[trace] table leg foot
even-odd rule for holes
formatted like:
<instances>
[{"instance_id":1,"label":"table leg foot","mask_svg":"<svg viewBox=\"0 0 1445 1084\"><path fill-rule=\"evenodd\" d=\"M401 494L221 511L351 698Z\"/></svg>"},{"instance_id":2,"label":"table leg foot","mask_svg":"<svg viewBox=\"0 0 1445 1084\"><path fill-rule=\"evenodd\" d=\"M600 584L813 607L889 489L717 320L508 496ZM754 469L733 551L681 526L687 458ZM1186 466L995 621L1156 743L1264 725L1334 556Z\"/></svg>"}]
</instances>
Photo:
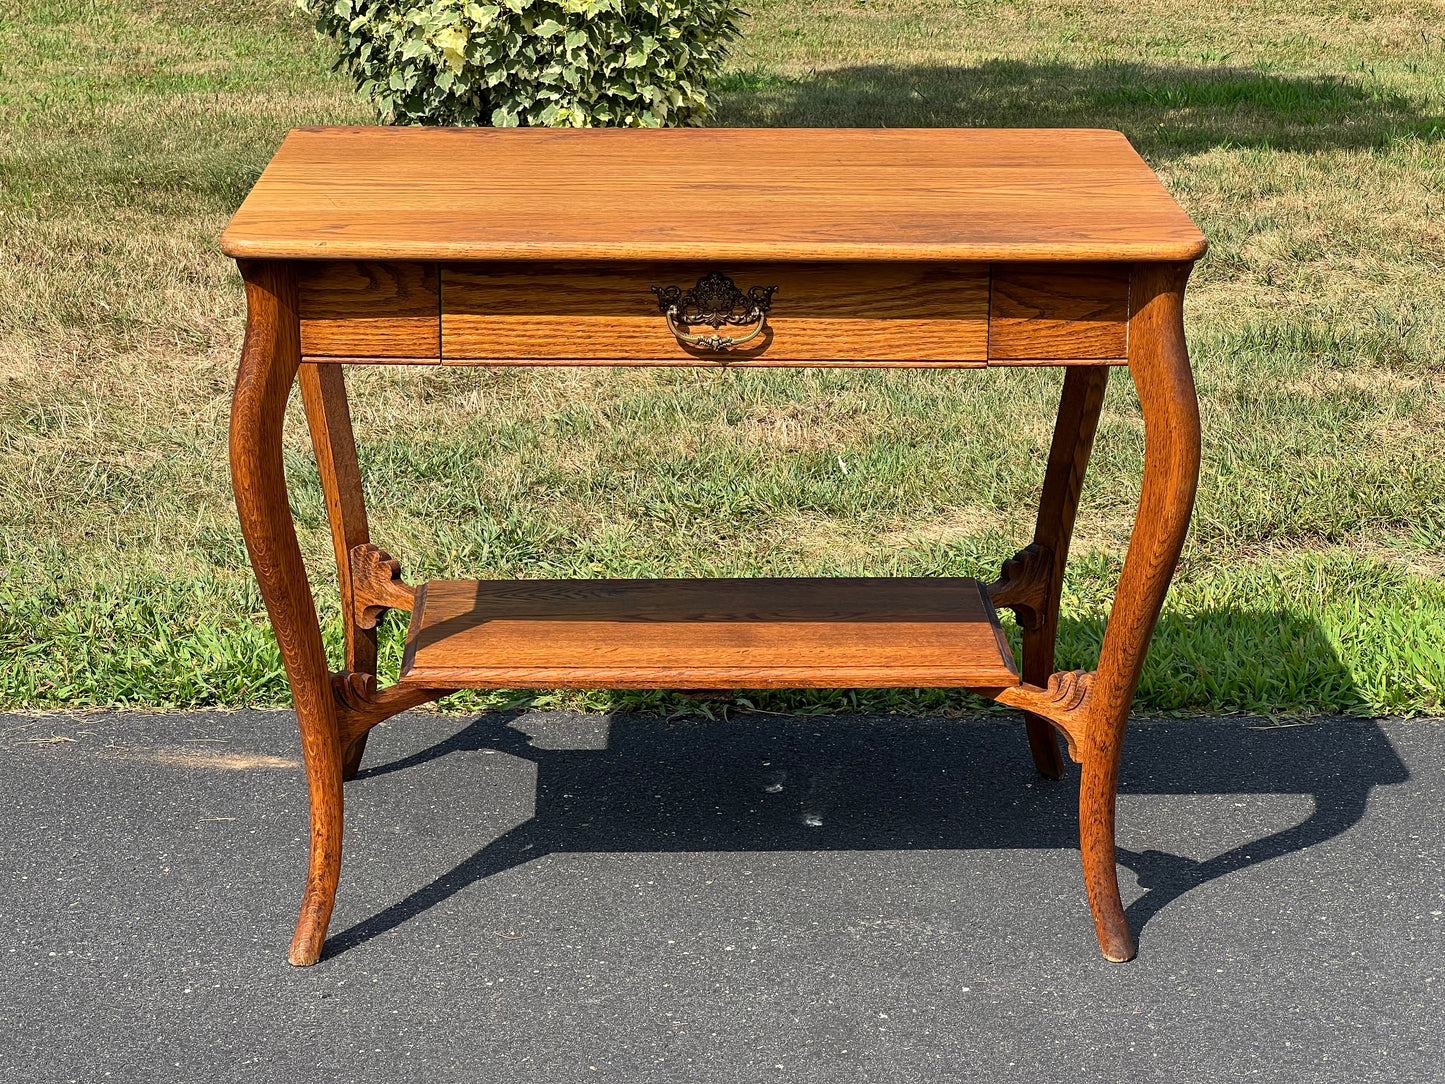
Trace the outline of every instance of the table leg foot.
<instances>
[{"instance_id":1,"label":"table leg foot","mask_svg":"<svg viewBox=\"0 0 1445 1084\"><path fill-rule=\"evenodd\" d=\"M1118 885L1115 849L1115 815L1117 759L1105 756L1085 755L1080 796L1080 833L1082 861L1088 897L1101 950L1105 958L1113 962L1127 962L1136 956L1135 942L1126 920Z\"/></svg>"},{"instance_id":2,"label":"table leg foot","mask_svg":"<svg viewBox=\"0 0 1445 1084\"><path fill-rule=\"evenodd\" d=\"M333 726L328 734L302 720L302 728L310 795L310 846L308 876L302 903L288 958L292 965L308 966L317 962L321 956L338 886L341 862L343 805L341 748Z\"/></svg>"}]
</instances>

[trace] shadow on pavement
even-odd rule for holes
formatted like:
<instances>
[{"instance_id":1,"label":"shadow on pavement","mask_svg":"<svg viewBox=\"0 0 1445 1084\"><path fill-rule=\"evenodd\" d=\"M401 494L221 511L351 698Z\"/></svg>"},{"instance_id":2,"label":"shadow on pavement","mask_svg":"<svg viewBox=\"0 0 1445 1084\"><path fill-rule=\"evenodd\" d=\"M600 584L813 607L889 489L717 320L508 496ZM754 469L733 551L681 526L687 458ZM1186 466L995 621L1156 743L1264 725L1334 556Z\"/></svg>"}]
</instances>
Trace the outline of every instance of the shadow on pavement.
<instances>
[{"instance_id":1,"label":"shadow on pavement","mask_svg":"<svg viewBox=\"0 0 1445 1084\"><path fill-rule=\"evenodd\" d=\"M489 875L556 852L815 851L1077 847L1077 768L1060 783L1038 779L1028 758L1022 726L912 717L804 717L733 713L729 719L672 721L636 716L597 717L595 748L554 748L544 717L513 712L483 715L453 737L406 758L364 770L358 784L398 771L425 771L427 763L454 753L490 749L536 764L535 816L492 841L447 873L328 941L327 956L334 956L391 930ZM1303 794L1313 799L1314 810L1304 822L1201 861L1155 850L1119 852L1119 863L1134 871L1144 892L1127 910L1136 935L1167 904L1214 878L1329 840L1359 822L1373 786L1406 781L1408 772L1379 728L1364 719L1274 726L1265 721L1155 720L1133 726L1126 745L1120 795Z\"/></svg>"}]
</instances>

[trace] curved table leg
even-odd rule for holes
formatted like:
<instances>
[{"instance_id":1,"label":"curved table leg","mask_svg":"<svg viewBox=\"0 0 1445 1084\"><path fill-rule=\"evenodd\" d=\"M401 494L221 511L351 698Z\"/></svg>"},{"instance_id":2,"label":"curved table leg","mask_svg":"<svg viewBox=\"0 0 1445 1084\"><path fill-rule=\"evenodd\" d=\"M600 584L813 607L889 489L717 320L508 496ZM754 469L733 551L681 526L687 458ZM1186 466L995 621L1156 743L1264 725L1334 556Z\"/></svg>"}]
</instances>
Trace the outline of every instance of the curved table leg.
<instances>
[{"instance_id":1,"label":"curved table leg","mask_svg":"<svg viewBox=\"0 0 1445 1084\"><path fill-rule=\"evenodd\" d=\"M1115 961L1131 960L1137 951L1123 913L1115 861L1115 800L1122 742L1132 700L1162 603L1184 542L1195 497L1200 459L1200 427L1197 400L1181 318L1184 289L1192 264L1137 265L1132 275L1128 365L1139 395L1145 427L1145 461L1141 497L1131 539L1104 638L1099 665L1091 685L1081 748L1083 769L1080 802L1081 851L1086 884L1100 944L1106 958Z\"/></svg>"},{"instance_id":2,"label":"curved table leg","mask_svg":"<svg viewBox=\"0 0 1445 1084\"><path fill-rule=\"evenodd\" d=\"M368 628L357 620L351 553L354 548L370 542L369 529L353 428L347 400L343 371L341 364L308 362L300 364L299 381L334 544L345 641L345 672L377 677L377 630L374 624ZM343 749L343 778L348 781L356 776L365 748L367 732L363 732Z\"/></svg>"},{"instance_id":3,"label":"curved table leg","mask_svg":"<svg viewBox=\"0 0 1445 1084\"><path fill-rule=\"evenodd\" d=\"M1055 648L1063 577L1082 486L1107 385L1109 368L1105 365L1067 367L1044 480L1033 543L1044 551L1048 567L1040 605L1020 614L1023 682L1044 687L1055 670ZM1054 727L1040 715L1025 713L1028 740L1037 772L1056 780L1063 775L1063 764Z\"/></svg>"},{"instance_id":4,"label":"curved table leg","mask_svg":"<svg viewBox=\"0 0 1445 1084\"><path fill-rule=\"evenodd\" d=\"M288 958L293 965L310 965L319 959L334 902L339 875L342 837L342 758L332 686L316 614L289 507L282 455L282 429L287 399L300 362L295 272L285 264L242 261L240 267L247 288L248 322L232 406L230 448L233 487L242 531L285 665L301 731L310 795L310 857L306 889Z\"/></svg>"}]
</instances>

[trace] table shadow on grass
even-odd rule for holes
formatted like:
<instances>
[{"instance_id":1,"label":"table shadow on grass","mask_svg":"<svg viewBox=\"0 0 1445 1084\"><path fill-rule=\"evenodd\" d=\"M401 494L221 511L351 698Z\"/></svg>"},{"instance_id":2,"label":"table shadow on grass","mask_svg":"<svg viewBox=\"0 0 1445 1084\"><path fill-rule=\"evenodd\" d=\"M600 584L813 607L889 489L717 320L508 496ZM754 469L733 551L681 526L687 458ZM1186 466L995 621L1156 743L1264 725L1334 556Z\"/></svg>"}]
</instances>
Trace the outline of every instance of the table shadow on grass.
<instances>
[{"instance_id":1,"label":"table shadow on grass","mask_svg":"<svg viewBox=\"0 0 1445 1084\"><path fill-rule=\"evenodd\" d=\"M489 842L453 869L327 941L329 958L386 933L486 877L554 853L764 851L953 850L1030 848L1077 849L1078 767L1056 783L1035 775L1022 726L1002 715L986 720L907 716L792 716L736 711L714 720L617 714L597 720L607 739L562 749L542 716L510 711L484 714L452 737L397 761L365 768L352 787L397 772L426 772L428 764L453 754L490 750L535 764L535 812L531 819ZM1289 726L1247 716L1229 720L1152 720L1132 726L1125 741L1120 796L1303 794L1313 799L1313 812L1302 822L1199 861L1160 850L1118 849L1118 863L1134 872L1142 892L1126 910L1137 935L1159 911L1188 892L1217 878L1328 841L1358 823L1374 786L1407 781L1408 773L1380 728L1369 720L1337 718ZM1261 615L1253 633L1231 612L1226 624L1238 652L1269 652L1267 633L1284 615ZM1316 628L1312 656L1331 655ZM1080 908L1086 908L1082 876L1077 885ZM1284 623L1296 638L1300 621Z\"/></svg>"},{"instance_id":2,"label":"table shadow on grass","mask_svg":"<svg viewBox=\"0 0 1445 1084\"><path fill-rule=\"evenodd\" d=\"M729 72L713 84L719 100L717 123L725 126L962 127L1078 127L1119 129L1153 160L1220 147L1266 147L1293 152L1376 147L1401 136L1435 140L1445 136L1445 114L1427 113L1405 96L1337 77L1281 76L1234 66L1161 66L1110 60L1088 65L992 59L976 65L866 65L813 72L792 78L762 69Z\"/></svg>"}]
</instances>

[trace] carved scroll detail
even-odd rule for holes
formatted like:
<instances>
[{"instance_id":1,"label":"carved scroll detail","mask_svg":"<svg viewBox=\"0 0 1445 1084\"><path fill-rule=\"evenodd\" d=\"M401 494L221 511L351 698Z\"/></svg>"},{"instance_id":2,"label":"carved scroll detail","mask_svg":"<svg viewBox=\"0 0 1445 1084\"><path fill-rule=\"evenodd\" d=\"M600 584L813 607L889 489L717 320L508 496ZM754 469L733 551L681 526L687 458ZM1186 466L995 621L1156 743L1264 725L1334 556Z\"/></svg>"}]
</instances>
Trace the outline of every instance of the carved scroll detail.
<instances>
[{"instance_id":1,"label":"carved scroll detail","mask_svg":"<svg viewBox=\"0 0 1445 1084\"><path fill-rule=\"evenodd\" d=\"M333 673L331 677L333 691L339 709L352 712L365 711L373 705L373 699L376 689L376 679L373 675L343 671Z\"/></svg>"},{"instance_id":2,"label":"carved scroll detail","mask_svg":"<svg viewBox=\"0 0 1445 1084\"><path fill-rule=\"evenodd\" d=\"M1045 719L1063 734L1067 741L1069 757L1077 763L1082 762L1078 746L1086 730L1090 695L1095 677L1095 671L1079 671L1058 672L1051 675L1045 688L1027 684L999 690L994 694L994 699L1001 703L1028 711Z\"/></svg>"},{"instance_id":3,"label":"carved scroll detail","mask_svg":"<svg viewBox=\"0 0 1445 1084\"><path fill-rule=\"evenodd\" d=\"M1047 691L1056 710L1063 712L1075 712L1081 710L1087 702L1095 675L1093 671L1076 670L1067 672L1058 672L1050 676L1047 686Z\"/></svg>"},{"instance_id":4,"label":"carved scroll detail","mask_svg":"<svg viewBox=\"0 0 1445 1084\"><path fill-rule=\"evenodd\" d=\"M1051 549L1035 542L1004 562L999 579L988 587L989 596L995 607L1005 607L1013 609L1020 625L1028 629L1036 629L1042 622L1042 612L1047 603L1047 595L1053 562Z\"/></svg>"},{"instance_id":5,"label":"carved scroll detail","mask_svg":"<svg viewBox=\"0 0 1445 1084\"><path fill-rule=\"evenodd\" d=\"M454 690L420 688L395 684L382 689L377 688L376 678L372 675L342 671L331 675L341 745L344 749L379 723L398 713L445 696Z\"/></svg>"},{"instance_id":6,"label":"carved scroll detail","mask_svg":"<svg viewBox=\"0 0 1445 1084\"><path fill-rule=\"evenodd\" d=\"M410 612L414 606L415 588L402 582L399 562L377 546L367 543L353 548L350 552L350 567L356 624L363 629L374 629L386 609L397 609Z\"/></svg>"}]
</instances>

